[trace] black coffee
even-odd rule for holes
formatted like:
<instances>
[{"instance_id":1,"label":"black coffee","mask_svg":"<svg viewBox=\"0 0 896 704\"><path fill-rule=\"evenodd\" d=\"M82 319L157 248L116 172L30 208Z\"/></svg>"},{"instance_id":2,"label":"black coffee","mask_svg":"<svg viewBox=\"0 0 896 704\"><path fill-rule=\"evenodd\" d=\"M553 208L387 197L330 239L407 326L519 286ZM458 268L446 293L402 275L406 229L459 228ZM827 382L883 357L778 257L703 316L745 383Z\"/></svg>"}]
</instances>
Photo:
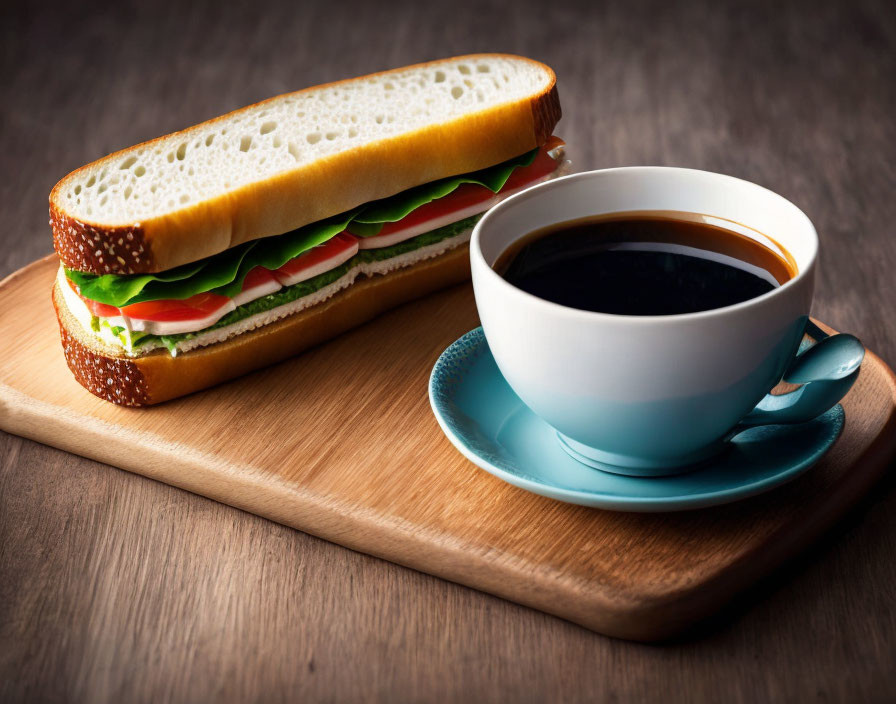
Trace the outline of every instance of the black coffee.
<instances>
[{"instance_id":1,"label":"black coffee","mask_svg":"<svg viewBox=\"0 0 896 704\"><path fill-rule=\"evenodd\" d=\"M590 311L623 315L674 315L715 309L745 301L763 294L791 279L797 271L792 259L745 235L694 219L693 213L620 213L561 223L536 231L516 242L499 257L494 267L508 282L531 294L562 305Z\"/></svg>"}]
</instances>

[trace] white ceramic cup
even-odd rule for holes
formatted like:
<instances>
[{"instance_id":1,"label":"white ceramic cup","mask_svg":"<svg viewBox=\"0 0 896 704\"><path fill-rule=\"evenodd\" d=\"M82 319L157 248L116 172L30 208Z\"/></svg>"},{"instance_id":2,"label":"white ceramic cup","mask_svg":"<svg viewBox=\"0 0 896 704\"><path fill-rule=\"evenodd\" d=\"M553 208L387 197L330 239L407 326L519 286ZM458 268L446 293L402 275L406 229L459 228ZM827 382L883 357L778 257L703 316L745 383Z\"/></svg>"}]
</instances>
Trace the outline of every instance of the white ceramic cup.
<instances>
[{"instance_id":1,"label":"white ceramic cup","mask_svg":"<svg viewBox=\"0 0 896 704\"><path fill-rule=\"evenodd\" d=\"M488 212L475 227L471 242L471 265L476 302L487 341L502 374L521 400L556 430L565 449L582 461L625 474L666 475L711 456L722 448L727 435L779 381L798 348L811 307L819 239L807 216L788 200L760 186L728 176L689 169L658 167L627 167L579 173L545 183L511 197ZM732 306L695 313L666 316L624 316L577 310L538 298L508 283L491 268L500 254L517 239L548 225L589 216L628 211L679 211L702 214L747 226L738 230L762 241L762 233L781 245L795 260L798 272L794 278L766 294Z\"/></svg>"}]
</instances>

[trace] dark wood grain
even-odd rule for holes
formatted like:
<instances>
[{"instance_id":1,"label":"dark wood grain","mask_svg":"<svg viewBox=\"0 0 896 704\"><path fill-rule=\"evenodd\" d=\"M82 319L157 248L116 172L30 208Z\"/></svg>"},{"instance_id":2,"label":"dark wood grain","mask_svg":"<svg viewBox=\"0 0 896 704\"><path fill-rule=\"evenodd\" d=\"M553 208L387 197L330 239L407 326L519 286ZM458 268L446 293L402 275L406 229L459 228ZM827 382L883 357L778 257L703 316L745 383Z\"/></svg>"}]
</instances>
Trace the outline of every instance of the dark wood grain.
<instances>
[{"instance_id":1,"label":"dark wood grain","mask_svg":"<svg viewBox=\"0 0 896 704\"><path fill-rule=\"evenodd\" d=\"M170 487L7 435L0 439L0 700L57 701L571 700L882 701L895 697L896 493L891 479L828 541L731 613L685 641L657 648L613 641L546 615L356 553ZM780 192L804 208L819 229L823 253L814 314L839 329L855 332L892 365L896 359L896 239L891 234L896 215L896 14L887 0L837 3L640 3L621 4L503 3L283 3L192 3L177 11L159 3L116 3L101 10L79 4L3 7L0 133L3 276L51 250L45 198L56 179L95 157L285 90L444 55L485 50L512 51L544 60L556 69L565 116L557 132L569 141L578 169L648 163L698 167L748 178Z\"/></svg>"}]
</instances>

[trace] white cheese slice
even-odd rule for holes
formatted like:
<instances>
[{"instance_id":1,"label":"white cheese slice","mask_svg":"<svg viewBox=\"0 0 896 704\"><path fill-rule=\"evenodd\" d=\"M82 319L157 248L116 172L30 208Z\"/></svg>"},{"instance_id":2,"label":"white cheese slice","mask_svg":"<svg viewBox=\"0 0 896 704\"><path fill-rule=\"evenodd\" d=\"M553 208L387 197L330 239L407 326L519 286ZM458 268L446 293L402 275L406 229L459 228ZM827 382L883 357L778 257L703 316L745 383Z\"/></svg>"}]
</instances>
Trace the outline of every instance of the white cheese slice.
<instances>
[{"instance_id":1,"label":"white cheese slice","mask_svg":"<svg viewBox=\"0 0 896 704\"><path fill-rule=\"evenodd\" d=\"M236 307L276 292L282 288L282 284L275 279L270 279L262 283L248 289L244 289L236 295L232 299Z\"/></svg>"},{"instance_id":2,"label":"white cheese slice","mask_svg":"<svg viewBox=\"0 0 896 704\"><path fill-rule=\"evenodd\" d=\"M277 271L273 274L283 286L290 286L303 281L308 280L335 268L347 261L357 254L359 247L356 241L353 246L313 266L293 274L284 274Z\"/></svg>"},{"instance_id":3,"label":"white cheese slice","mask_svg":"<svg viewBox=\"0 0 896 704\"><path fill-rule=\"evenodd\" d=\"M191 332L203 329L212 325L225 315L236 308L233 298L228 300L218 309L201 318L179 321L155 321L136 318L128 316L132 330L157 335L170 335Z\"/></svg>"}]
</instances>

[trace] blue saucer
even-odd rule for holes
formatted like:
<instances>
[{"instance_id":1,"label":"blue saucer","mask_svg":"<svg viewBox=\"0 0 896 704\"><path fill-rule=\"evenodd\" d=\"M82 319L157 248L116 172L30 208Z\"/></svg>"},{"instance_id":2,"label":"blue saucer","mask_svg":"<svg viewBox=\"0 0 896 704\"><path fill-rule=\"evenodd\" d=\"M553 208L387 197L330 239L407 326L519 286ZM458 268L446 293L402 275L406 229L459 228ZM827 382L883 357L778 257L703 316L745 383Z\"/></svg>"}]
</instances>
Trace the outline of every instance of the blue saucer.
<instances>
[{"instance_id":1,"label":"blue saucer","mask_svg":"<svg viewBox=\"0 0 896 704\"><path fill-rule=\"evenodd\" d=\"M501 376L480 327L458 339L442 353L432 372L429 391L431 404L442 430L461 453L478 466L509 483L535 493L569 503L620 511L659 512L692 509L732 502L770 490L799 476L820 459L833 444L844 426L844 412L839 404L814 420L799 425L755 427L741 433L730 441L731 448L718 458L689 473L659 478L642 478L618 475L591 468L573 459L559 445L555 431L524 405Z\"/></svg>"}]
</instances>

